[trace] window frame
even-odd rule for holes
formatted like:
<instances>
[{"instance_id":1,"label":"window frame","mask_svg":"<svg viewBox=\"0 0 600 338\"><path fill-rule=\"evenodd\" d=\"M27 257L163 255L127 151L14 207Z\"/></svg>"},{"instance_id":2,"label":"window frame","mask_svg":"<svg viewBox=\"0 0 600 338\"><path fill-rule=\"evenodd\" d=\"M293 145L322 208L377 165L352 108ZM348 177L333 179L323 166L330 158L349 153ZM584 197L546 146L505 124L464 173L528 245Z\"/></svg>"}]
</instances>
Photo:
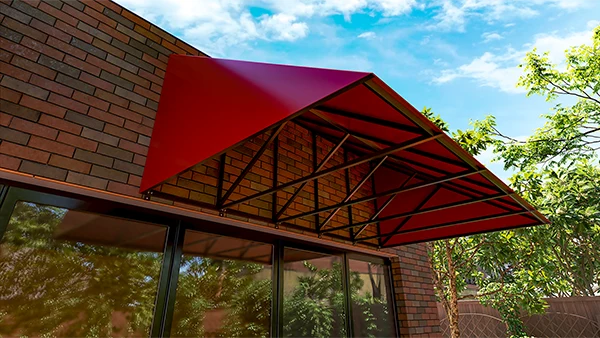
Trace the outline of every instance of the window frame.
<instances>
[{"instance_id":1,"label":"window frame","mask_svg":"<svg viewBox=\"0 0 600 338\"><path fill-rule=\"evenodd\" d=\"M245 234L225 226L206 228L205 223L182 216L106 200L48 189L32 189L28 186L8 184L0 184L0 240L7 228L12 213L17 202L23 201L75 210L84 211L162 225L167 228L165 244L152 322L149 337L170 337L181 260L185 235L187 230L204 232L239 238L246 238ZM391 299L394 322L394 331L398 337L399 328L390 259L311 244L279 238L261 238L260 234L252 235L250 230L251 240L272 244L272 292L270 337L281 337L283 328L283 268L284 262L283 255L286 248L315 252L340 257L342 262L342 284L345 301L346 320L345 324L348 337L353 337L352 306L349 289L349 259L357 259L385 265L387 296Z\"/></svg>"}]
</instances>

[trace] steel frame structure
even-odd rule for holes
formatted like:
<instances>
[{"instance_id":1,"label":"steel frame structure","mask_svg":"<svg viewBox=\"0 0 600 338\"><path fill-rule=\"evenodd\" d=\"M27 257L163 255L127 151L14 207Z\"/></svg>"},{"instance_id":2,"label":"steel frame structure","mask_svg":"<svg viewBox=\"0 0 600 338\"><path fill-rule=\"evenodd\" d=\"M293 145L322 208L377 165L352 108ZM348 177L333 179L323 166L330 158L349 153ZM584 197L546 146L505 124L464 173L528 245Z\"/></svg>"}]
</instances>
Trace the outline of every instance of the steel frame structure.
<instances>
[{"instance_id":1,"label":"steel frame structure","mask_svg":"<svg viewBox=\"0 0 600 338\"><path fill-rule=\"evenodd\" d=\"M152 189L148 194L219 210L221 215L229 213L261 219L255 215L250 215L234 210L234 206L271 195L272 203L271 218L265 220L280 226L314 231L319 235L380 248L385 247L394 235L403 233L403 226L414 216L477 203L484 203L506 210L501 214L493 215L440 224L439 228L514 215L524 215L537 225L541 220L527 210L523 212L513 212L515 208L523 206L517 201L506 201L504 197L513 197L513 193L504 190L499 187L471 179L475 175L485 175L488 171L466 163L414 148L421 144L429 142L443 142L441 133L425 133L425 129L392 123L388 121L322 106L315 106L308 111L319 119L310 119L300 113L291 120L285 120L263 132L269 136L228 189L224 190L225 155L229 148L220 155L217 202L213 205L184 199ZM308 130L312 134L313 170L308 175L285 183L278 182L279 134L286 125L294 123ZM234 200L230 198L235 190L269 147L274 153L272 187L266 190ZM420 136L405 142L395 143L375 137L351 131L328 119L324 114L331 114L358 121L394 128L399 132L409 132ZM397 188L370 194L360 198L353 197L380 167L386 167L411 176ZM339 203L323 207L318 206L319 194L318 179L342 171L346 174L346 197ZM436 186L430 195L422 201L414 211L378 217L400 193L432 186ZM314 210L288 216L284 215L296 198L312 181L313 185ZM361 203L375 203L380 197L389 197L366 221L353 222L352 206ZM442 187L469 198L465 201L454 202L434 207L423 207ZM415 154L463 168L460 173L451 173L442 169L401 156L401 152ZM360 236L368 226L390 220L400 220L392 232L382 234L379 230L376 236ZM371 169L354 187L350 187L349 169L369 162ZM334 144L320 163L317 159L316 140L318 136ZM327 227L329 223L342 208L348 208L349 224L335 227ZM314 216L315 228L309 229L291 224L292 220ZM278 193L294 186L294 191L284 204L278 209ZM344 155L344 163L324 169L333 157L342 150ZM344 137L338 138L316 130L312 126L334 130L342 133ZM486 196L471 186L496 191L490 196ZM340 230L349 230L349 237L334 234ZM424 173L420 168L442 175L436 176ZM409 184L412 178L421 179L421 183ZM348 161L348 153L353 153L357 158ZM369 243L376 238L378 244ZM374 90L365 83L366 87ZM413 230L419 231L427 228Z\"/></svg>"}]
</instances>

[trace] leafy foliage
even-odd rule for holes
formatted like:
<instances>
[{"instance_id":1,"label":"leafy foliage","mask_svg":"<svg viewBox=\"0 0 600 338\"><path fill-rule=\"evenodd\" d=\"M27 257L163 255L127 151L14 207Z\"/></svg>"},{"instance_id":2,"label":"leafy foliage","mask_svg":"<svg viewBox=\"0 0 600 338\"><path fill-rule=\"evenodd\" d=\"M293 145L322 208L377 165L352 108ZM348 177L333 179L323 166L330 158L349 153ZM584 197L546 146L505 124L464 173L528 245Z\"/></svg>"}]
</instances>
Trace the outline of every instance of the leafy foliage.
<instances>
[{"instance_id":1,"label":"leafy foliage","mask_svg":"<svg viewBox=\"0 0 600 338\"><path fill-rule=\"evenodd\" d=\"M510 179L511 187L551 220L551 224L529 228L506 231L436 242L429 245L430 261L434 271L435 288L448 316L453 337L459 337L457 302L461 299L474 298L498 310L507 326L508 335L518 337L526 336L525 328L520 318L523 312L537 313L545 311L542 297L561 296L592 296L600 294L600 169L597 150L600 143L600 25L594 31L592 44L572 48L566 52L566 70L560 71L557 66L550 63L546 54L529 53L522 67L526 73L518 83L528 89L528 95L543 95L549 101L562 97L575 101L571 106L558 103L550 114L543 115L547 122L524 142L509 137L498 131L493 115L471 123L472 128L451 133L455 140L469 152L476 154L491 147L499 160L504 161L505 169L513 168L519 170ZM476 282L479 289L476 294L466 292L467 280ZM434 117L434 123L441 123L439 117ZM430 108L425 115L434 116Z\"/></svg>"}]
</instances>

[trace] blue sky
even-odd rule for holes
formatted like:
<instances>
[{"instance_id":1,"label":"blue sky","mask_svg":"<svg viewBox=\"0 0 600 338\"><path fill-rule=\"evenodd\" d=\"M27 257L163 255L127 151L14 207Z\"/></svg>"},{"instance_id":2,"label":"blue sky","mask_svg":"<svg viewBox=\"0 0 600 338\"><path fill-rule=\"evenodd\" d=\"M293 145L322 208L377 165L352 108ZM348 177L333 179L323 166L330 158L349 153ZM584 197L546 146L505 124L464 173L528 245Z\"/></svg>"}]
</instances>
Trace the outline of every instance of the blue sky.
<instances>
[{"instance_id":1,"label":"blue sky","mask_svg":"<svg viewBox=\"0 0 600 338\"><path fill-rule=\"evenodd\" d=\"M467 127L470 120L482 118L489 114L495 115L501 132L514 137L526 137L544 122L539 116L554 106L539 97L526 97L524 91L515 87L520 71L517 67L527 52L535 46L542 51L549 51L553 61L561 64L564 50L570 46L590 43L592 29L600 23L600 0L220 0L117 0L117 2L214 57L374 72L417 108L430 107L448 121L452 129ZM479 157L504 179L500 164L490 164L491 152Z\"/></svg>"}]
</instances>

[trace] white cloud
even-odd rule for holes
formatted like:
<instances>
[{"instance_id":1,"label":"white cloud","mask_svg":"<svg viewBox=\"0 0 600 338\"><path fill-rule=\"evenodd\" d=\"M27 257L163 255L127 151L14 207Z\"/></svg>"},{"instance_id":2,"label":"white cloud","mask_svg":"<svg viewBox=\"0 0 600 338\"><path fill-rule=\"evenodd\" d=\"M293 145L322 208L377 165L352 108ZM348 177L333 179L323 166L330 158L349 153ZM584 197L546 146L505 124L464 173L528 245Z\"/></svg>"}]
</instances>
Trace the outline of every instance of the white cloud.
<instances>
[{"instance_id":1,"label":"white cloud","mask_svg":"<svg viewBox=\"0 0 600 338\"><path fill-rule=\"evenodd\" d=\"M417 1L415 0L376 0L371 2L373 8L382 12L384 16L396 16L410 12L413 8L418 6Z\"/></svg>"},{"instance_id":2,"label":"white cloud","mask_svg":"<svg viewBox=\"0 0 600 338\"><path fill-rule=\"evenodd\" d=\"M272 36L273 40L282 40L293 41L306 36L308 32L308 25L304 22L297 22L294 16L287 14L281 13L269 16L264 16L260 22L260 26L268 36Z\"/></svg>"},{"instance_id":3,"label":"white cloud","mask_svg":"<svg viewBox=\"0 0 600 338\"><path fill-rule=\"evenodd\" d=\"M590 0L551 0L549 2L558 7L565 9L573 9L581 7L585 5Z\"/></svg>"},{"instance_id":4,"label":"white cloud","mask_svg":"<svg viewBox=\"0 0 600 338\"><path fill-rule=\"evenodd\" d=\"M529 18L539 14L539 9L543 6L551 6L566 10L574 10L590 4L584 0L438 0L430 5L437 13L435 17L436 23L428 27L431 29L464 31L465 26L469 19L474 17L483 19L489 22L495 22L508 20L516 18Z\"/></svg>"},{"instance_id":5,"label":"white cloud","mask_svg":"<svg viewBox=\"0 0 600 338\"><path fill-rule=\"evenodd\" d=\"M434 19L438 20L437 24L430 26L430 28L435 29L449 30L455 28L460 31L464 31L464 26L466 21L466 17L467 13L462 7L456 6L453 2L449 0L445 0L442 5Z\"/></svg>"},{"instance_id":6,"label":"white cloud","mask_svg":"<svg viewBox=\"0 0 600 338\"><path fill-rule=\"evenodd\" d=\"M177 33L189 42L212 54L221 55L229 48L238 48L253 40L293 41L306 37L309 33L309 23L316 18L334 15L343 15L348 21L354 13L374 12L386 17L402 15L419 6L416 0L226 0L212 1L182 0L116 0L121 4L169 31ZM269 13L256 17L250 13L250 6L264 8Z\"/></svg>"},{"instance_id":7,"label":"white cloud","mask_svg":"<svg viewBox=\"0 0 600 338\"><path fill-rule=\"evenodd\" d=\"M487 52L471 61L470 63L464 64L454 69L444 69L432 82L440 84L447 83L459 78L465 78L473 80L482 86L487 86L499 89L501 91L509 93L517 93L525 91L521 88L516 88L516 84L523 71L516 66L521 63L526 53L536 47L539 53L549 51L549 61L560 65L564 63L564 51L572 46L585 44L590 42L592 33L590 29L589 31L576 32L562 36L556 35L556 33L550 34L542 34L535 36L534 41L525 45L519 50L509 47L502 54L498 54Z\"/></svg>"},{"instance_id":8,"label":"white cloud","mask_svg":"<svg viewBox=\"0 0 600 338\"><path fill-rule=\"evenodd\" d=\"M500 40L504 38L503 36L497 33L493 32L487 32L482 34L482 38L484 39L483 43L488 43L495 40Z\"/></svg>"},{"instance_id":9,"label":"white cloud","mask_svg":"<svg viewBox=\"0 0 600 338\"><path fill-rule=\"evenodd\" d=\"M368 39L372 39L376 37L376 34L374 32L370 31L369 32L365 32L358 35L357 37L360 38Z\"/></svg>"},{"instance_id":10,"label":"white cloud","mask_svg":"<svg viewBox=\"0 0 600 338\"><path fill-rule=\"evenodd\" d=\"M600 21L596 20L591 20L589 21L588 21L586 25L588 29L593 29L599 25L600 25Z\"/></svg>"}]
</instances>

